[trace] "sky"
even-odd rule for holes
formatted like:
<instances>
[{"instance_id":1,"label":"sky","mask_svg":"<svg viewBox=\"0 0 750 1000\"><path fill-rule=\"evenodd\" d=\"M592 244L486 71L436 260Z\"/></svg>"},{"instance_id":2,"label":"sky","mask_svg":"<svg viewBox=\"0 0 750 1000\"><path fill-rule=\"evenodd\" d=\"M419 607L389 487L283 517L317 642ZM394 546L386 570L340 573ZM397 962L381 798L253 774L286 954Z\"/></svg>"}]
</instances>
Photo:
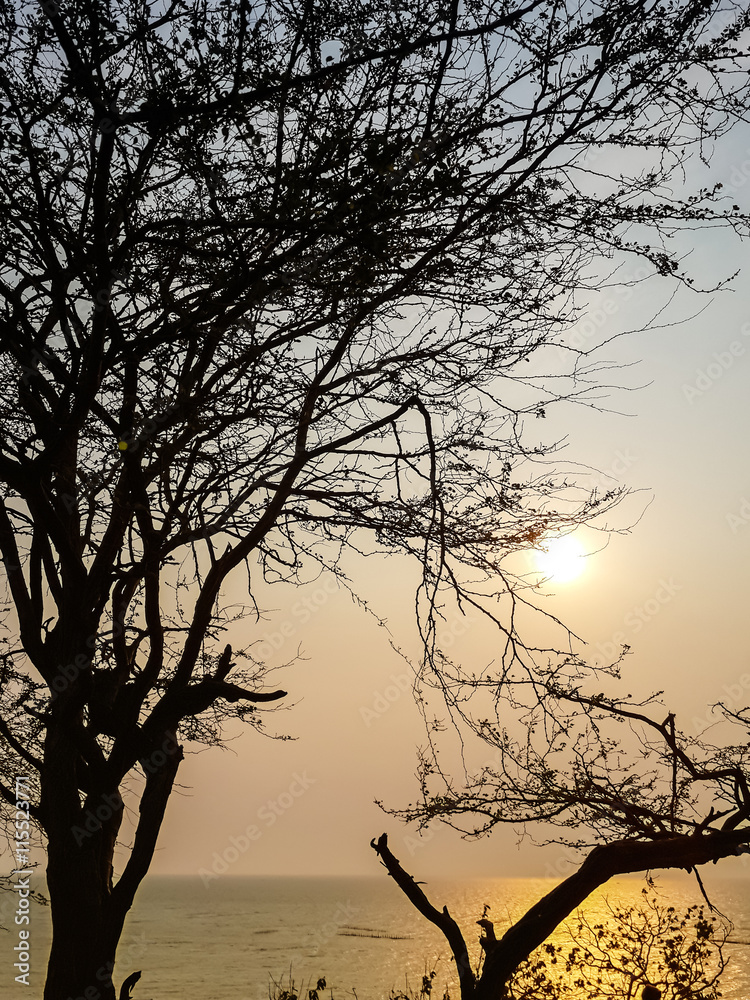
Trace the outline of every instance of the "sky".
<instances>
[{"instance_id":1,"label":"sky","mask_svg":"<svg viewBox=\"0 0 750 1000\"><path fill-rule=\"evenodd\" d=\"M604 411L568 404L549 409L544 431L567 442L559 461L603 486L623 485L635 492L609 519L622 533L580 536L588 556L578 578L550 584L543 605L587 641L591 662L609 662L624 642L632 649L624 664L624 688L640 695L664 689L664 701L687 733L699 733L712 723L711 704L721 700L736 708L750 701L750 639L747 626L750 565L750 313L750 248L727 230L688 233L682 243L695 281L709 286L740 269L729 290L701 296L679 293L659 319L660 328L609 339L639 326L669 301L673 286L657 278L627 294L612 288L593 295L588 313L568 337L577 346L604 343L600 357L622 367L614 374L624 388L612 391ZM351 567L360 593L389 627L381 628L326 576L298 590L276 588L267 595L268 619L236 633L236 646L257 638L273 663L301 657L272 678L290 694L279 711L267 714L267 731L292 738L278 741L238 727L223 750L190 748L167 814L151 873L200 875L209 886L221 875L380 875L382 871L369 841L387 831L392 850L414 877L565 875L575 858L561 847L537 848L517 830L504 829L481 841L469 841L441 826L420 835L376 805L397 808L417 799L417 746L424 742L422 719L411 697L409 669L390 644L415 650L413 607L418 568L397 556L363 559ZM750 127L741 127L720 145L703 180L722 183L730 201L750 213ZM442 643L480 665L493 659L492 643L477 623L455 616L443 628ZM723 874L750 875L739 860L722 866Z\"/></svg>"},{"instance_id":2,"label":"sky","mask_svg":"<svg viewBox=\"0 0 750 1000\"><path fill-rule=\"evenodd\" d=\"M568 404L549 410L546 430L568 442L559 459L603 485L625 485L635 492L608 520L622 534L580 536L588 555L577 579L548 585L544 606L586 640L592 663L610 661L624 642L632 649L624 664L623 688L638 694L664 689L664 701L688 733L699 733L712 723L711 704L721 700L736 708L750 699L750 643L747 624L750 565L750 295L747 282L750 248L729 231L688 233L683 243L696 284L710 285L741 269L728 290L703 296L679 293L659 319L660 328L617 338L602 348L601 358L622 366L605 412ZM381 810L375 800L396 808L417 798L415 747L423 741L422 721L410 695L410 672L389 643L389 635L323 577L298 591L275 589L266 605L277 609L265 623L245 626L279 664L299 653L304 658L273 678L290 693L283 709L268 717L267 730L294 738L284 742L239 730L226 749L189 754L181 770L151 872L159 874L194 874L210 886L218 875L377 875L381 870L368 842L386 830L393 851L415 877L439 874L455 876L562 875L571 871L572 853L559 847L537 848L508 828L480 841L467 841L443 827L421 836ZM364 560L352 569L364 595L387 621L394 644L412 649L415 567L394 556ZM569 342L592 346L639 325L668 302L673 286L656 278L630 294L610 289L593 296L590 309ZM731 202L750 212L750 129L742 127L720 146L705 178L722 183ZM442 639L479 663L493 659L486 634L458 617L447 622ZM722 874L749 875L738 859L723 866Z\"/></svg>"}]
</instances>

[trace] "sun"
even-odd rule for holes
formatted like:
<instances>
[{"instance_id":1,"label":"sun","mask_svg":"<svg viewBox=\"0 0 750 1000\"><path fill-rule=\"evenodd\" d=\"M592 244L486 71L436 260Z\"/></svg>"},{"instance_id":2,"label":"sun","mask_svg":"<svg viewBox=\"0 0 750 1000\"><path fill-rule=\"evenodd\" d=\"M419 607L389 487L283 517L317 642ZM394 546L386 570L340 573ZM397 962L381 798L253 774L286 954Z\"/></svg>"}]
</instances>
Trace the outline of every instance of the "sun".
<instances>
[{"instance_id":1,"label":"sun","mask_svg":"<svg viewBox=\"0 0 750 1000\"><path fill-rule=\"evenodd\" d=\"M543 575L544 579L553 582L568 582L578 577L586 567L586 553L580 542L571 535L548 538L542 542L539 549L534 552L536 565Z\"/></svg>"}]
</instances>

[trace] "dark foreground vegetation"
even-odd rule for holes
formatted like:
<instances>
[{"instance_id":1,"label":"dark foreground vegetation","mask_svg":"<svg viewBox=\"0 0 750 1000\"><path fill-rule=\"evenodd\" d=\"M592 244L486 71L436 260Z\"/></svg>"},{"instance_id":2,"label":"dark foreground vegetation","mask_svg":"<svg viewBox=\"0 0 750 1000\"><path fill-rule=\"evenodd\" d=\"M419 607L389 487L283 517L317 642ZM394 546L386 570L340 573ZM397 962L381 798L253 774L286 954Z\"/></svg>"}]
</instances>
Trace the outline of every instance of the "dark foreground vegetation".
<instances>
[{"instance_id":1,"label":"dark foreground vegetation","mask_svg":"<svg viewBox=\"0 0 750 1000\"><path fill-rule=\"evenodd\" d=\"M608 914L605 920L591 921L581 912L575 914L555 940L547 943L519 966L505 988L508 1000L689 1000L721 1000L721 980L729 962L726 954L731 925L699 905L694 905L679 913L652 885L643 888L641 904L633 907L607 903ZM390 1000L451 1000L451 991L457 985L446 967L426 968L423 975L387 992L383 983L383 998ZM326 978L318 978L316 985L294 982L292 969L287 976L271 981L268 1000L323 1000L327 987L331 1000L357 997L356 991L327 985ZM482 930L482 949L472 972L479 982L488 943L495 930L486 915L477 921Z\"/></svg>"}]
</instances>

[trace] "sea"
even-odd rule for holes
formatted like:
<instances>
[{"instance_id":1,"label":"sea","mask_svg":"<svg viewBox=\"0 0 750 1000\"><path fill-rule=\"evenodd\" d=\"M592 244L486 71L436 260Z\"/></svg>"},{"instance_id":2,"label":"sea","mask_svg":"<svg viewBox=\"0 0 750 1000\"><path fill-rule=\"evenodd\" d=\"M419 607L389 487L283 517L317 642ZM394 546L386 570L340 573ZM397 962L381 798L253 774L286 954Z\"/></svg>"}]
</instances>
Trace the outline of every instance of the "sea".
<instances>
[{"instance_id":1,"label":"sea","mask_svg":"<svg viewBox=\"0 0 750 1000\"><path fill-rule=\"evenodd\" d=\"M425 975L432 973L432 1000L442 1000L446 989L453 1000L459 996L448 948L439 931L415 910L385 873L380 877L219 877L204 885L199 877L156 876L146 879L125 927L114 977L117 985L136 970L143 973L133 992L133 1000L288 1000L309 1000L309 991L317 989L320 1000L386 1000L395 995L418 996ZM479 956L477 919L491 918L498 935L555 885L555 879L491 878L455 880L432 879L421 886L439 909L445 905L463 929L474 962ZM732 923L729 940L723 950L729 961L720 985L724 1000L750 1000L750 878L731 881L713 880L708 890L712 902ZM590 927L613 921L612 910L618 906L632 914L651 897L662 907L673 906L677 911L704 902L696 884L686 879L662 879L650 890L641 878L614 879L588 900L582 915ZM6 895L0 913L0 936L0 996L5 1000L41 1000L50 935L49 910L35 902L32 907L30 928L31 966L29 987L15 982L13 946L19 942ZM563 995L573 1000L612 995L605 990L576 987L572 980ZM554 939L560 944L579 932L580 918L571 918Z\"/></svg>"}]
</instances>

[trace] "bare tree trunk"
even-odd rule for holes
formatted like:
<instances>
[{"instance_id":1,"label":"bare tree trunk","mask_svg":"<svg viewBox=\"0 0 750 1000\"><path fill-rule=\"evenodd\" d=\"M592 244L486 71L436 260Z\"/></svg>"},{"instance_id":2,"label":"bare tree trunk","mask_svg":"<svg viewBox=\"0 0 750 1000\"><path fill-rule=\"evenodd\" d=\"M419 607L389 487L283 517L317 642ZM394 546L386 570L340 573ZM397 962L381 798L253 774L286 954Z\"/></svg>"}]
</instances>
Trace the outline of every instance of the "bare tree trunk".
<instances>
[{"instance_id":1,"label":"bare tree trunk","mask_svg":"<svg viewBox=\"0 0 750 1000\"><path fill-rule=\"evenodd\" d=\"M108 838L91 836L91 841L81 845L76 852L70 851L70 842L61 847L50 840L48 852L47 877L53 933L43 1000L115 1000L116 992L112 979L117 949L132 898L125 899L113 891L109 877L102 879L102 871L109 868L111 860ZM129 976L123 985L127 998L138 974ZM104 857L99 854L104 847Z\"/></svg>"},{"instance_id":2,"label":"bare tree trunk","mask_svg":"<svg viewBox=\"0 0 750 1000\"><path fill-rule=\"evenodd\" d=\"M459 978L462 1000L472 1000L475 992L476 980L471 967L467 948L461 930L450 914L445 906L441 912L431 904L423 891L410 875L405 871L387 846L387 835L383 834L377 841L371 841L371 845L381 859L388 872L417 909L429 920L441 929L450 946Z\"/></svg>"},{"instance_id":3,"label":"bare tree trunk","mask_svg":"<svg viewBox=\"0 0 750 1000\"><path fill-rule=\"evenodd\" d=\"M111 907L90 906L83 920L79 906L84 901L68 888L54 909L52 946L50 954L44 992L44 1000L115 1000L116 992L112 977L117 947L122 930L122 921L111 921ZM127 977L120 990L120 1000L130 1000L130 991L142 973L136 972Z\"/></svg>"},{"instance_id":4,"label":"bare tree trunk","mask_svg":"<svg viewBox=\"0 0 750 1000\"><path fill-rule=\"evenodd\" d=\"M172 732L163 735L162 744L170 748L146 759L147 777L139 806L140 815L133 850L121 878L113 885L114 850L122 817L123 804L117 786L103 780L108 773L81 747L81 729L73 739L68 737L67 726L50 723L46 739L41 808L48 840L47 883L50 900L53 934L43 1000L115 1000L116 992L112 979L115 957L127 913L151 861L167 802L183 752ZM139 974L130 974L120 993L127 998ZM80 786L88 788L85 800L81 804Z\"/></svg>"},{"instance_id":5,"label":"bare tree trunk","mask_svg":"<svg viewBox=\"0 0 750 1000\"><path fill-rule=\"evenodd\" d=\"M97 884L96 876L82 863L68 865L65 859L55 858L55 853L50 851L47 876L52 918L53 934L43 1000L114 1000L115 994L111 979L119 933L110 925L107 900Z\"/></svg>"}]
</instances>

